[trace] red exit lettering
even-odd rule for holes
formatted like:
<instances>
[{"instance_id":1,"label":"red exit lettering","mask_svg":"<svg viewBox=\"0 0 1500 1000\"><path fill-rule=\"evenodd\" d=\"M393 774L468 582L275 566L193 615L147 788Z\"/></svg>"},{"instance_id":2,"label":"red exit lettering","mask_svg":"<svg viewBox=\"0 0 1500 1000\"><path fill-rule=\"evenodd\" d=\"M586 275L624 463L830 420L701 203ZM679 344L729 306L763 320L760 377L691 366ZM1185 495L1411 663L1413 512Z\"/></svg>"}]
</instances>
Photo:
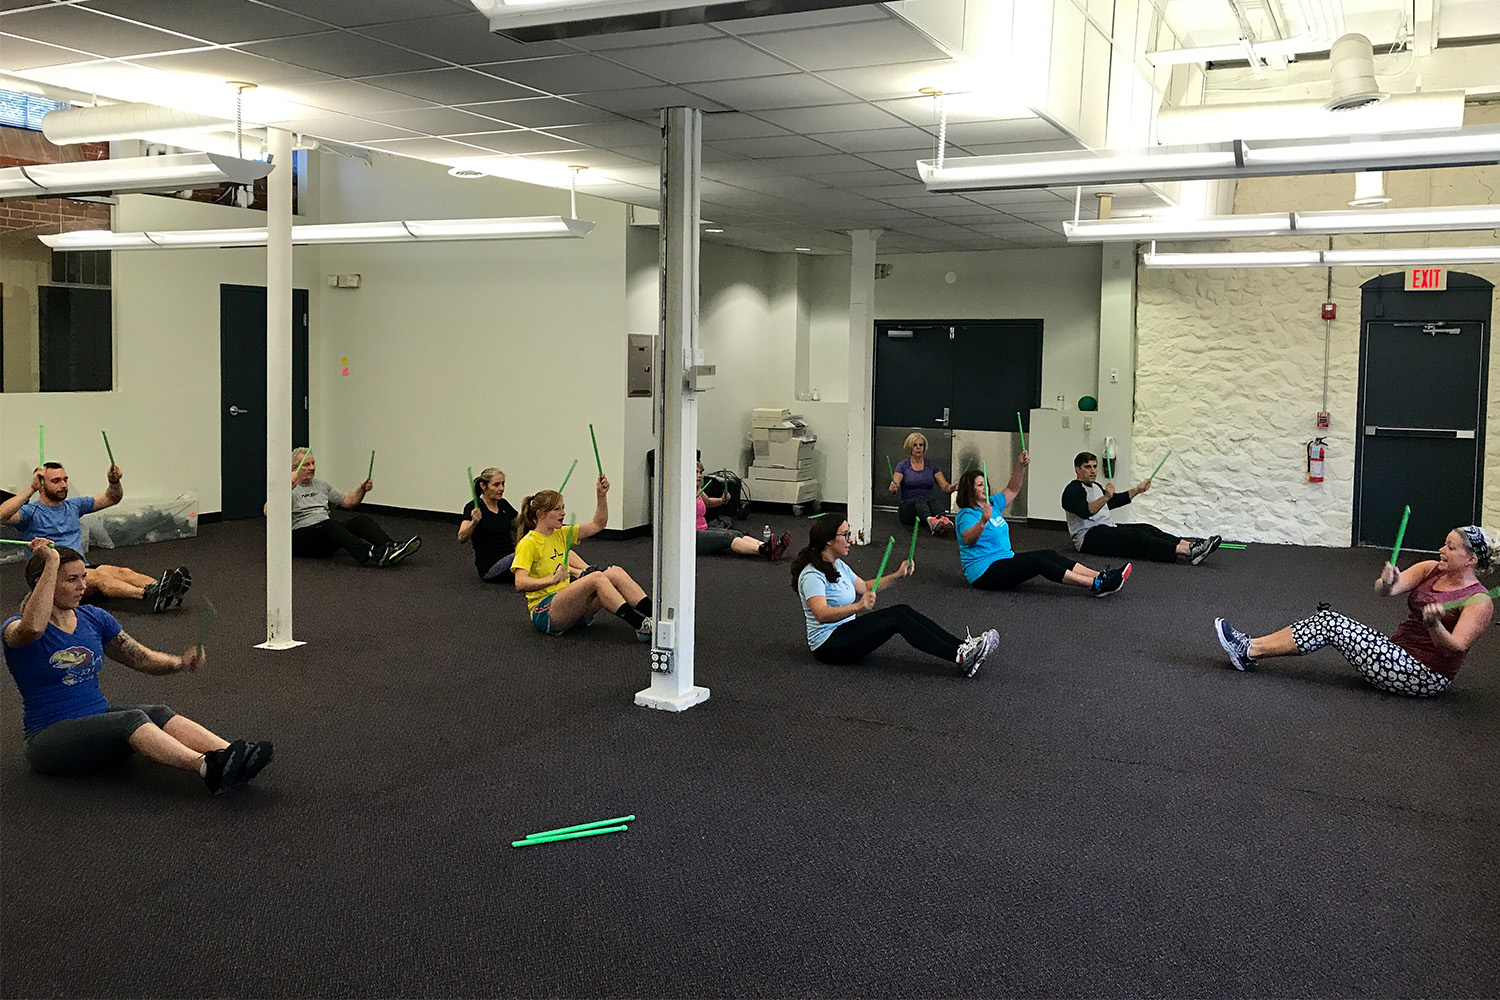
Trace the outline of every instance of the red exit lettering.
<instances>
[{"instance_id":1,"label":"red exit lettering","mask_svg":"<svg viewBox=\"0 0 1500 1000\"><path fill-rule=\"evenodd\" d=\"M1406 271L1406 290L1410 291L1419 290L1446 290L1446 274L1444 268L1413 268Z\"/></svg>"}]
</instances>

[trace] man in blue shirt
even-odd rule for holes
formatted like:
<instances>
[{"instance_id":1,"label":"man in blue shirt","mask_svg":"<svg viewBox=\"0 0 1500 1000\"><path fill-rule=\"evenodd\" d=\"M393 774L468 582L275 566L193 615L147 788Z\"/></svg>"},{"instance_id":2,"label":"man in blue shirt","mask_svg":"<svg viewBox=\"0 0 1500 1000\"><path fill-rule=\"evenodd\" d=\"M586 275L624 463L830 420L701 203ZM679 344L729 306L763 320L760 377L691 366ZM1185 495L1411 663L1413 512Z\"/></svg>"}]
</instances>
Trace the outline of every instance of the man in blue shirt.
<instances>
[{"instance_id":1,"label":"man in blue shirt","mask_svg":"<svg viewBox=\"0 0 1500 1000\"><path fill-rule=\"evenodd\" d=\"M69 497L69 475L60 464L49 462L35 470L33 479L24 492L0 503L0 523L13 524L25 539L45 538L57 545L84 552L80 519L83 515L113 506L123 498L122 473L117 465L110 465L107 474L109 484L105 492L94 496ZM169 568L157 579L125 567L110 565L88 565L85 597L131 598L144 600L154 611L161 612L180 605L191 584L191 575L186 567Z\"/></svg>"}]
</instances>

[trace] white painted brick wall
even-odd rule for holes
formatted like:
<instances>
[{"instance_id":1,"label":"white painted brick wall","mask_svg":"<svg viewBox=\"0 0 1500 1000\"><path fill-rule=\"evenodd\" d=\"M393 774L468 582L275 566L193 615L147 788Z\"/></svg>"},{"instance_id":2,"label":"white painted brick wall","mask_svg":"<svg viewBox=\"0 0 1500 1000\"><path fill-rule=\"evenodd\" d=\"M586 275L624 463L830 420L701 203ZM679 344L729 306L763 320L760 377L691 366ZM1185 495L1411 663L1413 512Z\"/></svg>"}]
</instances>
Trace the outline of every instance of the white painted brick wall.
<instances>
[{"instance_id":1,"label":"white painted brick wall","mask_svg":"<svg viewBox=\"0 0 1500 1000\"><path fill-rule=\"evenodd\" d=\"M1133 504L1133 517L1189 534L1215 534L1257 541L1346 547L1351 541L1361 284L1380 273L1374 268L1334 268L1332 299L1340 308L1332 327L1329 375L1330 431L1315 432L1314 417L1322 401L1324 326L1317 313L1328 292L1326 269L1142 270L1138 271L1137 346L1133 479L1147 475L1169 447L1175 451L1151 490ZM1395 207L1492 203L1500 189L1500 167L1388 173L1385 181ZM1236 213L1342 209L1352 193L1351 175L1242 181L1236 196ZM1500 529L1500 349L1491 340L1483 506L1486 527ZM1495 233L1336 238L1334 247L1495 245ZM1305 481L1305 442L1319 433L1327 438L1329 455L1323 484ZM1327 240L1233 241L1233 249L1324 249ZM1470 108L1468 124L1500 123L1500 108ZM1456 268L1500 285L1500 266ZM1170 249L1229 250L1230 241L1175 245ZM1412 385L1411 392L1441 392L1442 386Z\"/></svg>"}]
</instances>

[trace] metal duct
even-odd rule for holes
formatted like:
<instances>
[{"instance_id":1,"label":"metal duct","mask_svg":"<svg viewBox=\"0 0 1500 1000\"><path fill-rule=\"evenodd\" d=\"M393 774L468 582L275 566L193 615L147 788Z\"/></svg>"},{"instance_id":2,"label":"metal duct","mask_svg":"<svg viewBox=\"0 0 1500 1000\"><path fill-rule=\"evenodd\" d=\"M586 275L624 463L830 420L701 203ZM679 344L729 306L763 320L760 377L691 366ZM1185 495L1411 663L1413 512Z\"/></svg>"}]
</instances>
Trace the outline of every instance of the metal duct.
<instances>
[{"instance_id":1,"label":"metal duct","mask_svg":"<svg viewBox=\"0 0 1500 1000\"><path fill-rule=\"evenodd\" d=\"M1361 108L1380 101L1383 96L1375 79L1372 44L1365 35L1351 32L1338 38L1330 49L1332 96L1325 106L1330 111L1345 111Z\"/></svg>"},{"instance_id":2,"label":"metal duct","mask_svg":"<svg viewBox=\"0 0 1500 1000\"><path fill-rule=\"evenodd\" d=\"M145 134L197 129L234 130L234 123L221 118L144 103L124 103L103 106L52 111L43 118L43 135L57 145L135 138Z\"/></svg>"}]
</instances>

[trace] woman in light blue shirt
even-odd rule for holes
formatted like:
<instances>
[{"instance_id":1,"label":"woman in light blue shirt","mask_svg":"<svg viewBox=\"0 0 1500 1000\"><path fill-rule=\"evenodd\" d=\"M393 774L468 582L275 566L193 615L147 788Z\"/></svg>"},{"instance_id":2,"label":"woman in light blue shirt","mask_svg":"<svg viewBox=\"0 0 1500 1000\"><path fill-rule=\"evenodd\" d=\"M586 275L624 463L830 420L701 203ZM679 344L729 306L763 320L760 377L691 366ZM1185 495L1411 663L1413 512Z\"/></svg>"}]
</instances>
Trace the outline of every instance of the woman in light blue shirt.
<instances>
[{"instance_id":1,"label":"woman in light blue shirt","mask_svg":"<svg viewBox=\"0 0 1500 1000\"><path fill-rule=\"evenodd\" d=\"M809 648L820 662L845 665L856 663L898 634L918 650L957 664L966 676L974 676L982 663L998 646L999 637L995 629L961 640L905 604L875 610L877 581L860 579L844 560L850 549L851 530L847 522L825 517L812 521L808 546L796 555L792 567L793 586L797 589L805 615ZM882 587L913 573L914 565L904 560L895 570L878 581Z\"/></svg>"},{"instance_id":2,"label":"woman in light blue shirt","mask_svg":"<svg viewBox=\"0 0 1500 1000\"><path fill-rule=\"evenodd\" d=\"M1008 590L1039 575L1051 581L1088 588L1094 596L1103 597L1120 589L1131 574L1132 566L1127 562L1123 568L1096 571L1053 550L1039 550L1017 553L1011 547L1008 524L1000 513L1019 494L1030 455L1022 451L1007 485L1000 494L988 495L989 486L981 469L969 469L959 478L957 531L961 561L965 577L975 589Z\"/></svg>"}]
</instances>

